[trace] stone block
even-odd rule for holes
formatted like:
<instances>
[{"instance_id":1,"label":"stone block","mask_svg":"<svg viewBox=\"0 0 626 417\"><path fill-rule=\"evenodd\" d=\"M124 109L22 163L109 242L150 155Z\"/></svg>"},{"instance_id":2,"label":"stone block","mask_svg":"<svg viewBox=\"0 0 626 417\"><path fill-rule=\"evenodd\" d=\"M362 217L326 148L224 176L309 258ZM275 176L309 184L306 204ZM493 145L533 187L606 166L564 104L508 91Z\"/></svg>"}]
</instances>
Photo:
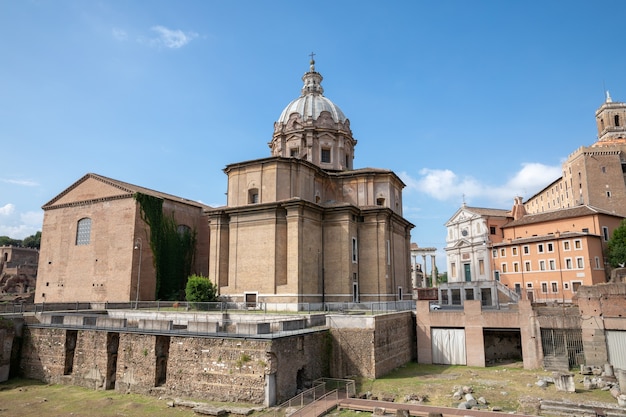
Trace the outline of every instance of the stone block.
<instances>
[{"instance_id":1,"label":"stone block","mask_svg":"<svg viewBox=\"0 0 626 417\"><path fill-rule=\"evenodd\" d=\"M189 332L204 333L219 333L219 322L196 322L190 321L187 325L187 329Z\"/></svg>"},{"instance_id":2,"label":"stone block","mask_svg":"<svg viewBox=\"0 0 626 417\"><path fill-rule=\"evenodd\" d=\"M553 376L555 386L558 391L571 392L575 392L574 374L564 374L554 373Z\"/></svg>"},{"instance_id":3,"label":"stone block","mask_svg":"<svg viewBox=\"0 0 626 417\"><path fill-rule=\"evenodd\" d=\"M280 324L280 330L283 331L290 331L304 329L306 325L306 320L304 319L296 319L294 320L289 320L281 321Z\"/></svg>"},{"instance_id":4,"label":"stone block","mask_svg":"<svg viewBox=\"0 0 626 417\"><path fill-rule=\"evenodd\" d=\"M169 320L150 320L140 319L138 324L138 328L146 330L168 331L173 329L173 321Z\"/></svg>"},{"instance_id":5,"label":"stone block","mask_svg":"<svg viewBox=\"0 0 626 417\"><path fill-rule=\"evenodd\" d=\"M238 322L237 325L237 334L270 334L270 323L262 322Z\"/></svg>"},{"instance_id":6,"label":"stone block","mask_svg":"<svg viewBox=\"0 0 626 417\"><path fill-rule=\"evenodd\" d=\"M102 328L122 328L126 327L127 321L126 319L116 318L112 318L104 316L102 317L97 317L96 322L96 326Z\"/></svg>"},{"instance_id":7,"label":"stone block","mask_svg":"<svg viewBox=\"0 0 626 417\"><path fill-rule=\"evenodd\" d=\"M63 323L64 325L73 326L82 326L83 324L83 316L75 315L65 315L63 319Z\"/></svg>"}]
</instances>

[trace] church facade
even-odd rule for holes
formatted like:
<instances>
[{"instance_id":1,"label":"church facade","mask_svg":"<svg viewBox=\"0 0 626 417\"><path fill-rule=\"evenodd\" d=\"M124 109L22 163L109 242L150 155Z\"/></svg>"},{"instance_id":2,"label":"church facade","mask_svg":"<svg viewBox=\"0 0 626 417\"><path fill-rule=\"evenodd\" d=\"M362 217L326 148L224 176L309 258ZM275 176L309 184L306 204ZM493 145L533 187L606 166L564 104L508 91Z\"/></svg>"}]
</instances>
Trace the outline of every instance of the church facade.
<instances>
[{"instance_id":1,"label":"church facade","mask_svg":"<svg viewBox=\"0 0 626 417\"><path fill-rule=\"evenodd\" d=\"M274 126L270 157L228 165L224 170L228 177L228 206L208 210L211 238L209 275L218 285L220 294L248 302L286 303L291 306L306 303L391 301L412 299L412 287L410 273L410 232L413 225L402 217L402 190L405 185L396 174L389 170L368 168L353 169L354 152L357 141L353 138L349 121L338 106L323 95L322 78L311 61L310 71L302 77L304 84L300 96L287 105Z\"/></svg>"}]
</instances>

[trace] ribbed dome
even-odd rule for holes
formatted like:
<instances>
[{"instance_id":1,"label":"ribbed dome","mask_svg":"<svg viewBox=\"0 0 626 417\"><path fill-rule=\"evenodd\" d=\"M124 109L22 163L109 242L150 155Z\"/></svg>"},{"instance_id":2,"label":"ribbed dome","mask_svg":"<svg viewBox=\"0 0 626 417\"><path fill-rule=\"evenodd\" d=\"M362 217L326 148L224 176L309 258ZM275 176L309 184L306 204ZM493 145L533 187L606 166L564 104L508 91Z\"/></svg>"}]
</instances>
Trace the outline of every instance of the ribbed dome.
<instances>
[{"instance_id":1,"label":"ribbed dome","mask_svg":"<svg viewBox=\"0 0 626 417\"><path fill-rule=\"evenodd\" d=\"M310 118L316 120L323 111L329 112L334 121L342 123L346 122L346 117L339 107L327 98L323 96L323 90L321 83L323 78L314 68L315 61L311 60L310 69L302 78L304 85L302 89L302 95L288 104L281 114L277 122L280 123L287 123L291 114L298 113L304 121Z\"/></svg>"},{"instance_id":2,"label":"ribbed dome","mask_svg":"<svg viewBox=\"0 0 626 417\"><path fill-rule=\"evenodd\" d=\"M328 111L335 122L345 122L346 117L338 106L324 96L319 95L307 94L296 99L291 102L287 106L282 112L278 121L280 123L287 123L289 116L293 113L297 113L301 115L304 121L311 117L315 121L323 111Z\"/></svg>"}]
</instances>

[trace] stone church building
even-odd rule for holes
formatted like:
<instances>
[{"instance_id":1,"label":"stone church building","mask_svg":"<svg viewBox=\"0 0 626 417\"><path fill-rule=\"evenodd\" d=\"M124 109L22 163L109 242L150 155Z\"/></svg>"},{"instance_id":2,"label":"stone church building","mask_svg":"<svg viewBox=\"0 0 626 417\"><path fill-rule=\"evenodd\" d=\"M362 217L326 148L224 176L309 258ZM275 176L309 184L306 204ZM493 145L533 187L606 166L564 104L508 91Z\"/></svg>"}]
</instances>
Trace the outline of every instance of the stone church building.
<instances>
[{"instance_id":1,"label":"stone church building","mask_svg":"<svg viewBox=\"0 0 626 417\"><path fill-rule=\"evenodd\" d=\"M224 170L228 177L227 206L215 208L90 173L45 205L38 284L35 302L157 300L156 272L150 247L151 229L142 218L139 204L134 196L139 193L162 200L164 215L173 216L178 225L195 233L196 242L191 273L206 275L217 284L220 295L232 300L253 303L281 303L283 308L299 309L299 303L358 302L408 300L412 298L410 263L410 232L413 227L402 215L402 191L405 185L394 172L384 169L353 167L357 140L353 137L349 121L339 107L323 95L322 77L311 60L309 71L304 74L301 95L287 105L274 125L270 157L230 164Z\"/></svg>"}]
</instances>

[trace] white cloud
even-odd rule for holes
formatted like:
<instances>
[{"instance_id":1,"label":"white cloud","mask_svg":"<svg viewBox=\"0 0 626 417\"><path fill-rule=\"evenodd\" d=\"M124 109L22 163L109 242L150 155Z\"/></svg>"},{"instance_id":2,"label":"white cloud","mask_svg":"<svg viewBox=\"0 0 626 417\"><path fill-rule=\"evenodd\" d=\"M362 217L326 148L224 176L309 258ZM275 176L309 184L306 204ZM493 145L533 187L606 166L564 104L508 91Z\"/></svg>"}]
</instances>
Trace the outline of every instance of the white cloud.
<instances>
[{"instance_id":1,"label":"white cloud","mask_svg":"<svg viewBox=\"0 0 626 417\"><path fill-rule=\"evenodd\" d=\"M512 204L513 198L517 196L529 197L561 176L561 166L550 166L538 163L524 163L518 171L508 179L503 175L494 177L505 181L500 184L490 184L484 183L470 176L461 177L449 169L431 169L425 168L419 171L419 178L413 178L405 172L398 174L407 185L407 192L415 191L423 193L439 201L465 201L471 204L471 201L480 201L484 204L489 204L499 207L507 207Z\"/></svg>"},{"instance_id":2,"label":"white cloud","mask_svg":"<svg viewBox=\"0 0 626 417\"><path fill-rule=\"evenodd\" d=\"M17 180L1 178L0 181L7 183L16 185L32 187L37 186L40 185L36 182L28 180Z\"/></svg>"},{"instance_id":3,"label":"white cloud","mask_svg":"<svg viewBox=\"0 0 626 417\"><path fill-rule=\"evenodd\" d=\"M15 206L13 204L9 203L1 207L0 208L0 215L4 216L8 216L12 214L15 210Z\"/></svg>"},{"instance_id":4,"label":"white cloud","mask_svg":"<svg viewBox=\"0 0 626 417\"><path fill-rule=\"evenodd\" d=\"M20 214L20 218L21 222L27 226L31 227L35 227L39 230L41 229L43 221L43 211L31 211L25 212Z\"/></svg>"},{"instance_id":5,"label":"white cloud","mask_svg":"<svg viewBox=\"0 0 626 417\"><path fill-rule=\"evenodd\" d=\"M14 239L24 239L24 238L35 234L36 232L41 230L43 221L43 211L18 212L14 204L8 203L0 208L0 215L2 219L0 222L0 236L7 236Z\"/></svg>"},{"instance_id":6,"label":"white cloud","mask_svg":"<svg viewBox=\"0 0 626 417\"><path fill-rule=\"evenodd\" d=\"M173 49L177 49L183 47L199 35L197 33L191 32L186 33L180 30L173 30L159 25L151 28L151 29L159 34L159 37L154 41L158 44Z\"/></svg>"},{"instance_id":7,"label":"white cloud","mask_svg":"<svg viewBox=\"0 0 626 417\"><path fill-rule=\"evenodd\" d=\"M128 37L127 33L125 30L118 28L113 28L112 30L112 34L115 39L121 41L126 41Z\"/></svg>"}]
</instances>

